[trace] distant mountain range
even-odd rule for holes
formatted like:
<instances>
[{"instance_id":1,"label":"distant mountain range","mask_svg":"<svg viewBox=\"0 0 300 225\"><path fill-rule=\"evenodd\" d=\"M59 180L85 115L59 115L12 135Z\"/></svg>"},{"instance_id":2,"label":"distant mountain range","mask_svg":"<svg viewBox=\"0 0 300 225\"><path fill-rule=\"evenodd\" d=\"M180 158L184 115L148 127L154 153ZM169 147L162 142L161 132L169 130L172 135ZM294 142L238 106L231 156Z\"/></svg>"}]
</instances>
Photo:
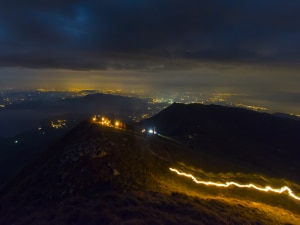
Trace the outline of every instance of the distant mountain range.
<instances>
[{"instance_id":1,"label":"distant mountain range","mask_svg":"<svg viewBox=\"0 0 300 225\"><path fill-rule=\"evenodd\" d=\"M98 93L96 94L90 94L83 97L79 97L69 98L53 101L39 101L19 103L10 105L7 105L6 110L11 109L26 109L49 112L56 111L60 112L64 111L71 112L71 111L85 113L88 111L106 110L109 111L116 111L124 109L129 110L136 110L140 108L144 108L147 103L148 102L140 98L128 97L106 94Z\"/></svg>"},{"instance_id":2,"label":"distant mountain range","mask_svg":"<svg viewBox=\"0 0 300 225\"><path fill-rule=\"evenodd\" d=\"M192 180L176 175L170 171L170 167L194 174L199 179L208 180L212 179L216 182L224 182L228 179L236 179L236 182L251 182L263 185L268 184L279 186L289 185L296 193L300 193L299 178L299 153L297 149L300 125L298 121L280 118L273 115L254 112L243 109L209 105L189 104L173 104L155 116L136 125L135 131L103 126L85 120L52 146L0 188L0 224L175 224L300 224L300 202L292 200L286 195L266 194L251 190L227 189L195 184ZM155 128L157 135L141 133L141 129Z\"/></svg>"}]
</instances>

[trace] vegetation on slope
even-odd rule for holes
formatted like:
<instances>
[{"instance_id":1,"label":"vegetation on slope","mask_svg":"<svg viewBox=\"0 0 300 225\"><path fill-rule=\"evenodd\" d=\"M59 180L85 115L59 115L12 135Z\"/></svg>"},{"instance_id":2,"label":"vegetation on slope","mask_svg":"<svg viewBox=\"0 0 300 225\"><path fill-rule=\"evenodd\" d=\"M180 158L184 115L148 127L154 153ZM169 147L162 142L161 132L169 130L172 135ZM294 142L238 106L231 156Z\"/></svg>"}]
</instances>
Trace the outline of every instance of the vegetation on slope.
<instances>
[{"instance_id":1,"label":"vegetation on slope","mask_svg":"<svg viewBox=\"0 0 300 225\"><path fill-rule=\"evenodd\" d=\"M286 196L276 198L272 201L253 191L221 190L214 188L202 187L185 178L179 177L168 170L170 166L186 169L200 176L200 170L188 165L193 162L192 166L200 166L202 162L212 159L211 157L194 159L199 156L195 151L177 143L169 141L158 136L143 137L129 131L105 127L87 122L83 122L61 140L57 144L0 189L0 224L146 224L290 224L296 224L300 222L298 212L291 210L300 204L296 202L287 201L290 206L289 211L275 206L285 206L276 203L276 201L286 201ZM213 178L212 174L201 171L208 179ZM257 203L261 199L270 205ZM215 159L220 162L224 159Z\"/></svg>"}]
</instances>

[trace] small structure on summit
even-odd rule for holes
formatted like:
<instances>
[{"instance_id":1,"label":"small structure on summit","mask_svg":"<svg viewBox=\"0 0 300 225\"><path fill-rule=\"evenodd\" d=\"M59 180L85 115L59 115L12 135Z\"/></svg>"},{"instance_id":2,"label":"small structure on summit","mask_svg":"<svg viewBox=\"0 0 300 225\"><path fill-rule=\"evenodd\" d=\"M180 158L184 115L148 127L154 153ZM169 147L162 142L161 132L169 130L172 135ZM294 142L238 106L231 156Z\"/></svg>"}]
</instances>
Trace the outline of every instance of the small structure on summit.
<instances>
[{"instance_id":1,"label":"small structure on summit","mask_svg":"<svg viewBox=\"0 0 300 225\"><path fill-rule=\"evenodd\" d=\"M112 120L107 117L103 116L99 116L95 115L96 116L92 117L92 122L97 123L101 124L100 125L112 127L117 128L125 129L126 127L126 125L119 120L115 119L112 123Z\"/></svg>"}]
</instances>

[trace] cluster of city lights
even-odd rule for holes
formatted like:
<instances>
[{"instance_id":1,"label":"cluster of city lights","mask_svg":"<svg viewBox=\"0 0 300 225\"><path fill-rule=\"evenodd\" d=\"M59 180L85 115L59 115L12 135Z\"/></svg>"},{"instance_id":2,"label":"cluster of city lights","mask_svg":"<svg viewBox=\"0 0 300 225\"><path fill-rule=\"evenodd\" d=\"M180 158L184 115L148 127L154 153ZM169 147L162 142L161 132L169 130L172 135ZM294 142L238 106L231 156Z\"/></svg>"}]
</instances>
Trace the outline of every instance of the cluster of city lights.
<instances>
[{"instance_id":1,"label":"cluster of city lights","mask_svg":"<svg viewBox=\"0 0 300 225\"><path fill-rule=\"evenodd\" d=\"M66 120L58 120L55 122L51 121L51 127L57 129L63 128L67 126L66 122L68 121Z\"/></svg>"},{"instance_id":2,"label":"cluster of city lights","mask_svg":"<svg viewBox=\"0 0 300 225\"><path fill-rule=\"evenodd\" d=\"M269 109L265 107L254 106L250 105L240 104L236 104L237 107L240 107L256 111L268 111Z\"/></svg>"},{"instance_id":3,"label":"cluster of city lights","mask_svg":"<svg viewBox=\"0 0 300 225\"><path fill-rule=\"evenodd\" d=\"M200 181L196 179L193 175L178 171L178 170L173 168L169 168L169 170L181 176L187 177L191 179L196 183L198 184L202 184L208 186L222 187L227 188L227 187L234 186L240 188L246 188L253 189L264 192L272 192L282 194L282 193L286 193L291 197L296 200L300 201L300 197L296 196L290 188L286 186L282 187L278 189L275 189L269 186L263 187L263 188L251 183L249 184L240 184L235 182L217 183L210 181Z\"/></svg>"}]
</instances>

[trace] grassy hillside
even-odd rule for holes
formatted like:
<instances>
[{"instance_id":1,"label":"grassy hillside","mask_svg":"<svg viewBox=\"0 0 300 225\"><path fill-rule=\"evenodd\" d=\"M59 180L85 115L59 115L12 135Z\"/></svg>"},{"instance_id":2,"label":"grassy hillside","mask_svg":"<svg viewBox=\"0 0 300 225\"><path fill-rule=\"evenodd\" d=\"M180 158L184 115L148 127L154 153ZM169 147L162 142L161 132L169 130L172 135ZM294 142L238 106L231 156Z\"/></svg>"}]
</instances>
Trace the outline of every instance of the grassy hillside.
<instances>
[{"instance_id":1,"label":"grassy hillside","mask_svg":"<svg viewBox=\"0 0 300 225\"><path fill-rule=\"evenodd\" d=\"M198 167L193 167L189 163L196 162L200 163L208 159L200 158L196 161L192 150L158 136L149 136L145 138L124 130L105 127L87 122L83 122L37 160L1 188L0 201L0 224L150 224L294 224L298 224L300 220L298 211L299 203L290 199L285 195L265 195L252 190L240 190L233 188L227 190L197 185L187 178L180 177L170 171L168 167L174 167L194 174L205 179L232 178L235 174L219 174L202 170ZM263 177L240 175L239 179L250 178L256 182ZM292 187L300 188L296 184Z\"/></svg>"},{"instance_id":2,"label":"grassy hillside","mask_svg":"<svg viewBox=\"0 0 300 225\"><path fill-rule=\"evenodd\" d=\"M300 131L300 121L284 118L280 118L271 114L254 112L245 109L212 105L191 104L189 105L175 103L155 116L143 122L140 126L149 127L156 127L157 132L168 137L175 139L187 145L201 156L204 155L213 159L224 159L228 166L211 166L205 167L209 170L217 170L221 168L220 172L225 170L237 172L243 171L247 168L249 173L256 172L279 178L287 178L299 182L300 166L299 167L300 153L299 149L300 141L298 135Z\"/></svg>"}]
</instances>

